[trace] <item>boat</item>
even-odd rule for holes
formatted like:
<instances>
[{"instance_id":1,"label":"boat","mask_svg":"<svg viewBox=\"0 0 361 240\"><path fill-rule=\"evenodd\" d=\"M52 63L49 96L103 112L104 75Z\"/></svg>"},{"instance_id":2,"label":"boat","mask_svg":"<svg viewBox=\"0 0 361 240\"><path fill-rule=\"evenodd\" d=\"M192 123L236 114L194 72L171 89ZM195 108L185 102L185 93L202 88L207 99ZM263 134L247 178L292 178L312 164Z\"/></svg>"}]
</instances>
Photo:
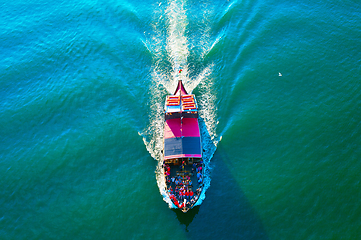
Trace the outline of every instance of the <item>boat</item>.
<instances>
[{"instance_id":1,"label":"boat","mask_svg":"<svg viewBox=\"0 0 361 240\"><path fill-rule=\"evenodd\" d=\"M202 148L200 131L198 119L198 105L194 94L189 94L184 87L182 80L179 80L177 87L173 95L168 95L165 100L164 113L165 120L164 125L164 139L163 160L164 178L166 189L166 194L172 202L176 209L180 209L184 213L193 208L199 200L203 187L203 181L204 165L202 157Z\"/></svg>"}]
</instances>

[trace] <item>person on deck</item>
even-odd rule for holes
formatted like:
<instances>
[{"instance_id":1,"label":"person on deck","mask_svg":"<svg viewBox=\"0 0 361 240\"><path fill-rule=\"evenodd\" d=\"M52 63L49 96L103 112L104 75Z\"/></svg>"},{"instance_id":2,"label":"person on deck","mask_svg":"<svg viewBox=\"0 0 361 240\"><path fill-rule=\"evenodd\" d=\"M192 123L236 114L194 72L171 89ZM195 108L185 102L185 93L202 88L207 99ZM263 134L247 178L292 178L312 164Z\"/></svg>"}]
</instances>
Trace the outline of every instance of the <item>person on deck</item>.
<instances>
[{"instance_id":1,"label":"person on deck","mask_svg":"<svg viewBox=\"0 0 361 240\"><path fill-rule=\"evenodd\" d=\"M188 200L192 199L191 198L191 190L188 190L188 194L187 197L188 195Z\"/></svg>"},{"instance_id":2,"label":"person on deck","mask_svg":"<svg viewBox=\"0 0 361 240\"><path fill-rule=\"evenodd\" d=\"M177 187L175 189L175 194L174 194L177 198L179 195L179 191Z\"/></svg>"}]
</instances>

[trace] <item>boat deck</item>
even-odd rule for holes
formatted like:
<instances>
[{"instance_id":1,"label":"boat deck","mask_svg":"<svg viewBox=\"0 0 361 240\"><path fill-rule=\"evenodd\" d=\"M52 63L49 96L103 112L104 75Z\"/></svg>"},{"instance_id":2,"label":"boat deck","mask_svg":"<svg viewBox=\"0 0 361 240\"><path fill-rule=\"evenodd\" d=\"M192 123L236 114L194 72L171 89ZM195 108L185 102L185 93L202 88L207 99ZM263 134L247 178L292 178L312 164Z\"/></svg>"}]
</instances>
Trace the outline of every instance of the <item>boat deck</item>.
<instances>
[{"instance_id":1,"label":"boat deck","mask_svg":"<svg viewBox=\"0 0 361 240\"><path fill-rule=\"evenodd\" d=\"M185 203L184 208L191 208L197 201L202 190L202 181L198 180L203 178L202 172L203 165L202 163L186 164L183 165L170 163L164 166L165 174L166 175L167 189L169 195L172 195L176 198L171 198L177 207L176 201L180 204ZM189 193L193 196L187 196L187 194L184 195L185 191ZM197 169L199 170L197 174Z\"/></svg>"}]
</instances>

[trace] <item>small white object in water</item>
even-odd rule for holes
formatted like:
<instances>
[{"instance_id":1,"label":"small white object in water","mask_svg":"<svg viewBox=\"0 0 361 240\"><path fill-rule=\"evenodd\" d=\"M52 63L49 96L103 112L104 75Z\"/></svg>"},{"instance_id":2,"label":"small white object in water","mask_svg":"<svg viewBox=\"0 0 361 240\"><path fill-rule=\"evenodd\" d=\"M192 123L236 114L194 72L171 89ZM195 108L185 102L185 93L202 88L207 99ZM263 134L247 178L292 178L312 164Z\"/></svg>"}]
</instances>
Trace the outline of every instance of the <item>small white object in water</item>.
<instances>
[{"instance_id":1,"label":"small white object in water","mask_svg":"<svg viewBox=\"0 0 361 240\"><path fill-rule=\"evenodd\" d=\"M282 75L279 71L279 76L283 76Z\"/></svg>"}]
</instances>

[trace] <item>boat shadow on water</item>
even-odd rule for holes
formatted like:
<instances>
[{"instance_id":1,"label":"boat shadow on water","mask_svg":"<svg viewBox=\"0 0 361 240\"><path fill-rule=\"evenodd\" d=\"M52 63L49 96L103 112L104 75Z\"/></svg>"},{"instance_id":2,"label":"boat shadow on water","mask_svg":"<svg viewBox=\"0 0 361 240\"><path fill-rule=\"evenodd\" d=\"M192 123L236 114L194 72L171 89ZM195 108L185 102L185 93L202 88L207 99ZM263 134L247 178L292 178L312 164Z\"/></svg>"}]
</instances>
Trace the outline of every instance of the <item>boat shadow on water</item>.
<instances>
[{"instance_id":1,"label":"boat shadow on water","mask_svg":"<svg viewBox=\"0 0 361 240\"><path fill-rule=\"evenodd\" d=\"M201 206L195 206L186 213L185 213L178 209L172 209L173 213L174 211L177 216L177 220L178 219L180 223L186 226L186 229L188 232L187 228L192 221L193 221L194 217L198 214L200 207Z\"/></svg>"},{"instance_id":2,"label":"boat shadow on water","mask_svg":"<svg viewBox=\"0 0 361 240\"><path fill-rule=\"evenodd\" d=\"M225 164L225 159L232 161L237 161L237 159L231 159L227 158L225 153L218 148L211 161L212 168L211 179L212 177L211 185L206 193L206 197L201 205L195 207L186 213L184 213L179 210L173 210L181 224L185 226L187 239L269 239L265 229L260 218L250 203L235 179Z\"/></svg>"}]
</instances>

